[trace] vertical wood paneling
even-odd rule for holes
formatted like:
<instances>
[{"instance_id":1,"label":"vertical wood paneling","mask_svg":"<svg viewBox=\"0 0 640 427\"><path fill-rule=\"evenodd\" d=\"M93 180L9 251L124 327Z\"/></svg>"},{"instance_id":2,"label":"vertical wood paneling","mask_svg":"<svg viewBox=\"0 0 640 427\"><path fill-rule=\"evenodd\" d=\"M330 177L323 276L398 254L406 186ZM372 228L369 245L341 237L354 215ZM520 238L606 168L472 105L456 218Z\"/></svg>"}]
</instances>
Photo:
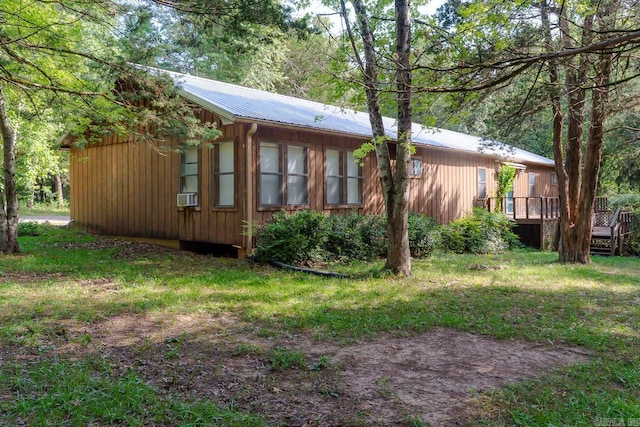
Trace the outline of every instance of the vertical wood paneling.
<instances>
[{"instance_id":1,"label":"vertical wood paneling","mask_svg":"<svg viewBox=\"0 0 640 427\"><path fill-rule=\"evenodd\" d=\"M145 209L141 216L144 218L143 224L144 232L147 236L159 237L158 233L158 229L155 224L163 214L158 209L158 199L160 196L161 182L158 173L157 164L162 154L158 152L155 145L146 145L144 150L145 154L144 159L144 175L141 176L141 182L140 186L144 189L145 195L140 199L144 204Z\"/></svg>"},{"instance_id":2,"label":"vertical wood paneling","mask_svg":"<svg viewBox=\"0 0 640 427\"><path fill-rule=\"evenodd\" d=\"M253 154L245 151L247 123L221 126L224 134L220 140L234 140L236 160L236 209L214 209L211 188L212 171L211 154L208 149L200 149L200 212L190 208L179 212L174 202L179 186L179 154L172 152L161 154L145 144L128 145L108 137L100 144L81 150L72 149L71 162L71 212L77 224L88 230L108 234L145 236L158 238L191 240L242 245L242 223L247 209L252 208L254 220L259 224L268 221L276 210L260 210L257 205L245 206L246 173L245 158L250 154L256 159L260 140L269 140L277 142L304 144L308 146L309 175L309 207L327 214L340 214L352 212L352 208L328 209L324 206L324 149L328 146L345 150L352 150L359 147L362 141L355 138L334 136L302 130L280 129L261 124L253 138ZM442 222L448 222L470 211L477 194L477 170L479 166L486 168L488 196L494 196L496 187L495 162L491 157L469 153L453 153L419 146L415 155L421 158L423 167L421 179L410 179L410 210L423 213ZM384 207L375 158L372 153L365 161L363 186L364 206L360 211L367 213L383 213ZM541 194L557 195L557 187L550 184L551 167L535 166L516 176L515 196L528 196L528 171L536 171L538 190ZM253 199L257 202L258 188L257 164L253 162ZM208 120L216 118L210 113L202 114L201 118ZM170 141L173 148L179 141Z\"/></svg>"},{"instance_id":3,"label":"vertical wood paneling","mask_svg":"<svg viewBox=\"0 0 640 427\"><path fill-rule=\"evenodd\" d=\"M210 184L211 178L211 151L207 148L202 148L200 151L200 184L200 189L201 203L200 201L201 212L198 216L199 223L198 224L197 232L201 239L208 242L210 239L209 231L210 231L209 223L220 222L224 225L226 222L225 215L215 215L211 208L213 205L211 198L211 188Z\"/></svg>"},{"instance_id":4,"label":"vertical wood paneling","mask_svg":"<svg viewBox=\"0 0 640 427\"><path fill-rule=\"evenodd\" d=\"M114 169L114 176L118 183L117 193L115 196L118 207L117 209L118 223L116 234L120 236L124 235L127 218L125 205L126 201L127 188L126 184L127 180L127 171L123 168L127 163L123 153L124 145L116 143L112 148L116 155L116 159L113 163Z\"/></svg>"},{"instance_id":5,"label":"vertical wood paneling","mask_svg":"<svg viewBox=\"0 0 640 427\"><path fill-rule=\"evenodd\" d=\"M126 217L126 235L131 235L135 236L136 234L134 222L137 215L139 214L136 203L137 193L134 188L135 183L138 172L136 166L137 153L139 144L134 145L132 144L125 144L126 150L128 168L127 175L127 191L128 197L126 198L127 202Z\"/></svg>"},{"instance_id":6,"label":"vertical wood paneling","mask_svg":"<svg viewBox=\"0 0 640 427\"><path fill-rule=\"evenodd\" d=\"M161 236L161 231L163 226L161 222L163 215L159 214L162 210L168 208L163 205L166 204L164 196L165 191L161 177L164 172L162 170L162 157L160 153L152 151L150 159L150 165L149 182L146 184L153 189L150 205L151 209L149 213L149 224L152 236ZM179 175L179 169L174 172Z\"/></svg>"}]
</instances>

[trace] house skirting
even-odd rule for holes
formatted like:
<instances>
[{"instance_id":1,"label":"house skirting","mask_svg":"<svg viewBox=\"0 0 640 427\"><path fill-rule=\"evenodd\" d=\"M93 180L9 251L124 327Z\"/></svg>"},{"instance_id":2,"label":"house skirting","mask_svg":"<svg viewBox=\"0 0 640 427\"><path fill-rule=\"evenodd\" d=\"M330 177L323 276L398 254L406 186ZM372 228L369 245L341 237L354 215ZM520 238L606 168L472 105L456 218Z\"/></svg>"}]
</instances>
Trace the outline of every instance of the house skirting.
<instances>
[{"instance_id":1,"label":"house skirting","mask_svg":"<svg viewBox=\"0 0 640 427\"><path fill-rule=\"evenodd\" d=\"M519 221L514 231L519 237L521 242L527 246L543 250L555 250L557 247L557 233L559 224L559 220L556 218L545 218L534 222L530 221L522 222Z\"/></svg>"}]
</instances>

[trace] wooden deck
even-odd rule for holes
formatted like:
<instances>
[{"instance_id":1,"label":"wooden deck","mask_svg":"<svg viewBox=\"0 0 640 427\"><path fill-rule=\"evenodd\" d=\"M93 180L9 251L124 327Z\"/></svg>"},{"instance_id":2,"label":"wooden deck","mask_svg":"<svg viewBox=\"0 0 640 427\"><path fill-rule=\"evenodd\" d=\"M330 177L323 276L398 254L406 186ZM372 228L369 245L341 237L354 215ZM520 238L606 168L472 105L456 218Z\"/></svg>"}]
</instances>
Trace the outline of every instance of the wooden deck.
<instances>
[{"instance_id":1,"label":"wooden deck","mask_svg":"<svg viewBox=\"0 0 640 427\"><path fill-rule=\"evenodd\" d=\"M553 230L557 226L560 215L559 199L555 197L516 197L502 200L502 212L507 216L513 219L519 226L517 231L524 243L531 246L546 247L546 241L552 238ZM630 232L631 214L619 208L615 210L609 209L608 202L605 197L597 197L594 204L593 221L590 250L592 254L615 255L622 255L624 251L625 239ZM477 201L476 206L483 207L491 211L495 211L497 207L496 198L489 198Z\"/></svg>"},{"instance_id":2,"label":"wooden deck","mask_svg":"<svg viewBox=\"0 0 640 427\"><path fill-rule=\"evenodd\" d=\"M512 198L505 198L502 202L502 212L507 216L513 219L520 224L540 224L547 219L556 219L560 217L559 200L557 197L514 197ZM487 198L485 207L490 211L496 211L496 198Z\"/></svg>"}]
</instances>

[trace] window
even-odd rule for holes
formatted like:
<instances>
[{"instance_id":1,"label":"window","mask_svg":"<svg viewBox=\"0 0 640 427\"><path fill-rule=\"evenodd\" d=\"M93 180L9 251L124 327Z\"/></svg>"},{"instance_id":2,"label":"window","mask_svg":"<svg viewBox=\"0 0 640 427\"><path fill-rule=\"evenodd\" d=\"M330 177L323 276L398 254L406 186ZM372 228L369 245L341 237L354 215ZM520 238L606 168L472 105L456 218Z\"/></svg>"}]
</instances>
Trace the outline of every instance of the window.
<instances>
[{"instance_id":1,"label":"window","mask_svg":"<svg viewBox=\"0 0 640 427\"><path fill-rule=\"evenodd\" d=\"M416 178L420 178L422 175L422 162L421 158L412 158L411 161L411 168L409 172L410 177Z\"/></svg>"},{"instance_id":2,"label":"window","mask_svg":"<svg viewBox=\"0 0 640 427\"><path fill-rule=\"evenodd\" d=\"M363 177L362 168L356 161L353 155L353 152L336 150L326 150L325 155L326 182L325 185L326 203L330 205L345 205L343 204L355 205L362 204L363 186Z\"/></svg>"},{"instance_id":3,"label":"window","mask_svg":"<svg viewBox=\"0 0 640 427\"><path fill-rule=\"evenodd\" d=\"M264 142L260 144L260 204L265 207L274 206L283 206L286 202L286 206L303 206L308 205L308 147L289 145L285 148L283 144Z\"/></svg>"},{"instance_id":4,"label":"window","mask_svg":"<svg viewBox=\"0 0 640 427\"><path fill-rule=\"evenodd\" d=\"M529 173L528 178L529 176L529 197L536 197L536 174L534 173Z\"/></svg>"},{"instance_id":5,"label":"window","mask_svg":"<svg viewBox=\"0 0 640 427\"><path fill-rule=\"evenodd\" d=\"M487 197L487 193L486 172L486 168L478 168L477 170L478 178L477 176L478 184L478 197L479 199L483 199Z\"/></svg>"},{"instance_id":6,"label":"window","mask_svg":"<svg viewBox=\"0 0 640 427\"><path fill-rule=\"evenodd\" d=\"M551 185L558 185L557 173L553 172L551 174Z\"/></svg>"},{"instance_id":7,"label":"window","mask_svg":"<svg viewBox=\"0 0 640 427\"><path fill-rule=\"evenodd\" d=\"M235 166L234 143L230 141L214 144L212 151L213 178L212 187L213 192L212 197L214 207L235 207Z\"/></svg>"},{"instance_id":8,"label":"window","mask_svg":"<svg viewBox=\"0 0 640 427\"><path fill-rule=\"evenodd\" d=\"M287 184L286 188L287 200L287 205L308 205L308 188L307 147L294 146L289 145L287 149Z\"/></svg>"},{"instance_id":9,"label":"window","mask_svg":"<svg viewBox=\"0 0 640 427\"><path fill-rule=\"evenodd\" d=\"M505 213L508 215L513 215L514 211L514 204L513 189L510 190L512 191L507 192L505 199Z\"/></svg>"},{"instance_id":10,"label":"window","mask_svg":"<svg viewBox=\"0 0 640 427\"><path fill-rule=\"evenodd\" d=\"M198 193L198 166L199 156L197 147L188 147L182 154L180 158L180 193Z\"/></svg>"}]
</instances>

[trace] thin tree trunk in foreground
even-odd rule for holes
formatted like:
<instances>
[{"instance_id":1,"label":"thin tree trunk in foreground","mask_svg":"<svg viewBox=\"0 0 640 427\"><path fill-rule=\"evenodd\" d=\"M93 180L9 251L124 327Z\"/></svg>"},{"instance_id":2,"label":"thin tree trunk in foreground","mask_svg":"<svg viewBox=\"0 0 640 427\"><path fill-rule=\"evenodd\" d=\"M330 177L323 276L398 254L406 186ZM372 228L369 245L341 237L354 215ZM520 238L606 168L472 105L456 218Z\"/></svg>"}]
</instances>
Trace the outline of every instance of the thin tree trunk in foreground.
<instances>
[{"instance_id":1,"label":"thin tree trunk in foreground","mask_svg":"<svg viewBox=\"0 0 640 427\"><path fill-rule=\"evenodd\" d=\"M55 177L55 185L57 196L57 203L59 208L62 209L65 207L65 203L64 196L62 180L60 174L56 174Z\"/></svg>"},{"instance_id":2,"label":"thin tree trunk in foreground","mask_svg":"<svg viewBox=\"0 0 640 427\"><path fill-rule=\"evenodd\" d=\"M350 28L343 0L342 7L345 21L363 77L367 98L367 105L372 128L373 144L375 148L378 171L387 214L388 250L385 268L397 275L411 276L411 262L408 235L408 194L409 186L408 173L410 160L411 112L410 24L408 0L397 0L395 4L396 8L396 37L398 99L398 137L396 145L396 161L395 174L392 167L388 141L385 131L379 103L380 88L378 83L377 60L374 44L374 36L370 26L366 8L362 0L351 0L359 27L363 44L364 62L359 57Z\"/></svg>"},{"instance_id":3,"label":"thin tree trunk in foreground","mask_svg":"<svg viewBox=\"0 0 640 427\"><path fill-rule=\"evenodd\" d=\"M0 213L0 253L18 253L20 250L18 242L18 231L19 209L15 177L15 159L16 135L10 125L6 110L4 93L0 85L0 134L2 135L3 149L4 192L0 194L2 198Z\"/></svg>"},{"instance_id":4,"label":"thin tree trunk in foreground","mask_svg":"<svg viewBox=\"0 0 640 427\"><path fill-rule=\"evenodd\" d=\"M396 168L391 193L388 198L387 207L389 245L387 259L385 268L397 274L411 276L411 262L408 229L409 180L408 176L411 160L412 103L411 99L412 91L412 78L410 57L411 41L411 26L409 4L409 0L395 0L396 24L396 41L395 52L397 56L396 62L397 108L398 113L397 126L396 161Z\"/></svg>"}]
</instances>

